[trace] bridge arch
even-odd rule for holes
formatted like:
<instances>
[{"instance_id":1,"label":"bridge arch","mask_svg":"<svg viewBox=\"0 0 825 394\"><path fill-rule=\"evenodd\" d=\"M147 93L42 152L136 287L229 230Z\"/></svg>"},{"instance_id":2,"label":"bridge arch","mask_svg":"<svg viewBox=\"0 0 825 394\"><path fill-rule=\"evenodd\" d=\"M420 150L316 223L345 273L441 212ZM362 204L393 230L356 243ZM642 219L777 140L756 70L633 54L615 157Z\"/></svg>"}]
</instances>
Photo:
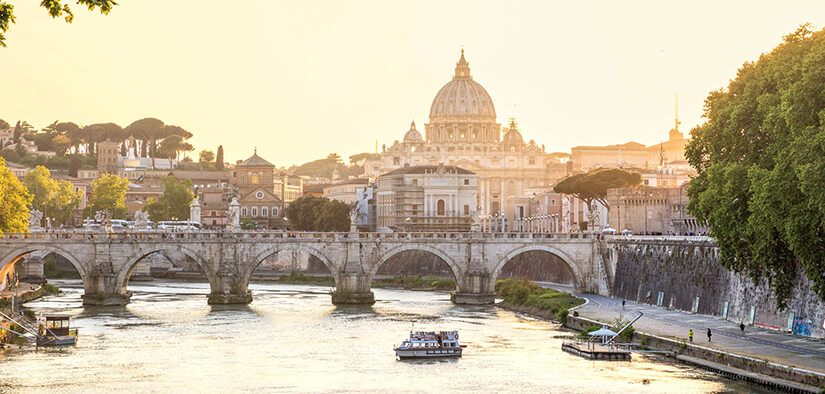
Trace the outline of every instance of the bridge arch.
<instances>
[{"instance_id":1,"label":"bridge arch","mask_svg":"<svg viewBox=\"0 0 825 394\"><path fill-rule=\"evenodd\" d=\"M190 249L180 244L153 244L149 247L140 249L138 254L134 257L128 260L118 272L117 283L121 285L122 289L125 291L128 285L128 281L138 264L146 257L154 253L161 252L180 252L193 259L198 265L202 267L210 283L212 282L214 274L211 267L204 261L199 252Z\"/></svg>"},{"instance_id":2,"label":"bridge arch","mask_svg":"<svg viewBox=\"0 0 825 394\"><path fill-rule=\"evenodd\" d=\"M405 244L393 248L381 254L376 264L371 269L369 273L369 279L370 283L380 268L382 266L392 257L404 251L426 251L440 258L450 269L457 283L461 282L460 281L462 271L454 259L440 249L425 245L419 244Z\"/></svg>"},{"instance_id":3,"label":"bridge arch","mask_svg":"<svg viewBox=\"0 0 825 394\"><path fill-rule=\"evenodd\" d=\"M244 276L244 283L248 286L254 272L263 262L267 258L278 253L285 251L292 251L305 252L319 259L329 271L333 277L336 287L339 282L340 275L338 267L332 261L328 256L315 247L304 244L296 244L285 243L267 246L257 253L253 259L252 263Z\"/></svg>"},{"instance_id":4,"label":"bridge arch","mask_svg":"<svg viewBox=\"0 0 825 394\"><path fill-rule=\"evenodd\" d=\"M584 276L580 268L571 257L559 249L546 245L528 245L513 250L508 253L496 264L492 277L492 284L495 284L502 270L507 263L517 256L527 252L536 251L543 251L551 254L563 261L573 276L574 288L579 289Z\"/></svg>"},{"instance_id":5,"label":"bridge arch","mask_svg":"<svg viewBox=\"0 0 825 394\"><path fill-rule=\"evenodd\" d=\"M70 252L60 247L49 244L43 244L41 245L31 245L23 247L18 247L11 250L0 256L0 283L5 283L6 274L12 270L17 262L27 254L40 251L58 254L68 260L81 276L81 280L85 286L87 275L89 270Z\"/></svg>"}]
</instances>

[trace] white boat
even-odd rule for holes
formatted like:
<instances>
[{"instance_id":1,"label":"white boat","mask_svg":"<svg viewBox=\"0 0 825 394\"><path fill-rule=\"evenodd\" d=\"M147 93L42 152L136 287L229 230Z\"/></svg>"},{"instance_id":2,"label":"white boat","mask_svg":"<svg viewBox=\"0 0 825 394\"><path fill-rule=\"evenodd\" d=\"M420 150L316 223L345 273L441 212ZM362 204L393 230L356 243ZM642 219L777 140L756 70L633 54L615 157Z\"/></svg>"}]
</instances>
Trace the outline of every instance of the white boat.
<instances>
[{"instance_id":1,"label":"white boat","mask_svg":"<svg viewBox=\"0 0 825 394\"><path fill-rule=\"evenodd\" d=\"M394 348L397 357L401 359L414 359L437 358L461 357L463 346L459 342L459 335L458 331L411 331L409 339L402 342L399 346Z\"/></svg>"}]
</instances>

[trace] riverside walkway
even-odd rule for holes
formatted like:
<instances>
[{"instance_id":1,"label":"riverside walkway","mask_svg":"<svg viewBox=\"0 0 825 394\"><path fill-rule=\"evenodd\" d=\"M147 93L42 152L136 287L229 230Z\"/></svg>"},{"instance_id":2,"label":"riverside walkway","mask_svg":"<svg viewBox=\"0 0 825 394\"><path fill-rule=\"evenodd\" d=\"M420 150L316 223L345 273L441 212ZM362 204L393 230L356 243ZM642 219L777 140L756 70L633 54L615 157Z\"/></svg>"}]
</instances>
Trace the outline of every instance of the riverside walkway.
<instances>
[{"instance_id":1,"label":"riverside walkway","mask_svg":"<svg viewBox=\"0 0 825 394\"><path fill-rule=\"evenodd\" d=\"M623 313L626 320L641 310L645 316L634 324L636 330L659 336L688 341L688 331L692 329L694 333L694 340L693 344L808 370L825 373L825 343L819 340L747 325L744 336L740 331L739 322L726 321L716 317L663 308L646 304L641 304L628 300L622 311L622 299L598 295L574 293L572 287L544 282L537 282L542 286L573 293L577 296L588 300L587 304L576 309L580 316L603 322L612 322ZM709 342L706 334L709 327L712 331L712 342Z\"/></svg>"}]
</instances>

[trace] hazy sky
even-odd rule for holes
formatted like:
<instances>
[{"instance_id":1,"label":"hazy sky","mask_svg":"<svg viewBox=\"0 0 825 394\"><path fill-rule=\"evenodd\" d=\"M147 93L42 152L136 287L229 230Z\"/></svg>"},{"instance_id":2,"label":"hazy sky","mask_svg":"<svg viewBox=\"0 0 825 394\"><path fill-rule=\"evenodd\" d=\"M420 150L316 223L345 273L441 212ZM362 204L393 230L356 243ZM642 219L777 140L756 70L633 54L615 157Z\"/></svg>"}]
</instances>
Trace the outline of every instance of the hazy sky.
<instances>
[{"instance_id":1,"label":"hazy sky","mask_svg":"<svg viewBox=\"0 0 825 394\"><path fill-rule=\"evenodd\" d=\"M450 79L463 44L474 78L492 95L500 124L515 115L526 140L534 139L549 151L568 151L572 146L621 143L631 140L647 144L660 143L674 123L674 92L679 91L681 128L686 131L701 122L702 104L709 91L725 87L743 62L755 60L781 42L781 37L807 21L821 29L825 23L825 2L690 1L606 2L358 1L201 1L121 0L108 17L75 6L74 24L52 19L34 0L11 0L18 19L6 36L8 48L0 48L0 117L12 123L22 118L40 129L55 120L85 124L112 121L124 126L142 117L156 117L192 131L195 149L214 149L223 144L228 162L248 157L256 146L261 155L279 166L301 163L335 152L345 157L401 138L414 118L422 132L434 95Z\"/></svg>"}]
</instances>

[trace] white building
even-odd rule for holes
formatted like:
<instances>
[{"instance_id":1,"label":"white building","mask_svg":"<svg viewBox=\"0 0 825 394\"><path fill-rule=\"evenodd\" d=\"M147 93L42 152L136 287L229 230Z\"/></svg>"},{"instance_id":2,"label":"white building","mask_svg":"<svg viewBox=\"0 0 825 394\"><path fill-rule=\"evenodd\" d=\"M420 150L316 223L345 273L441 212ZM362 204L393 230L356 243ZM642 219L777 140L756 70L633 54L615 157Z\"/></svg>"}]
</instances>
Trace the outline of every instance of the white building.
<instances>
[{"instance_id":1,"label":"white building","mask_svg":"<svg viewBox=\"0 0 825 394\"><path fill-rule=\"evenodd\" d=\"M476 175L472 172L456 166L430 165L406 166L379 176L376 181L376 205L377 227L379 231L395 230L408 231L468 231L478 201Z\"/></svg>"},{"instance_id":2,"label":"white building","mask_svg":"<svg viewBox=\"0 0 825 394\"><path fill-rule=\"evenodd\" d=\"M545 149L532 140L525 143L514 119L503 130L497 120L493 101L485 89L471 77L469 65L462 52L452 79L439 90L432 103L424 136L418 131L413 122L401 141L396 141L389 147L385 146L378 158L365 160L365 175L372 177L406 166L456 166L477 175L476 192L478 201L468 203L471 212L477 209L485 216L506 216L512 218L515 214L514 197L521 198L545 190L548 185L566 175L566 165L555 156L545 153Z\"/></svg>"}]
</instances>

